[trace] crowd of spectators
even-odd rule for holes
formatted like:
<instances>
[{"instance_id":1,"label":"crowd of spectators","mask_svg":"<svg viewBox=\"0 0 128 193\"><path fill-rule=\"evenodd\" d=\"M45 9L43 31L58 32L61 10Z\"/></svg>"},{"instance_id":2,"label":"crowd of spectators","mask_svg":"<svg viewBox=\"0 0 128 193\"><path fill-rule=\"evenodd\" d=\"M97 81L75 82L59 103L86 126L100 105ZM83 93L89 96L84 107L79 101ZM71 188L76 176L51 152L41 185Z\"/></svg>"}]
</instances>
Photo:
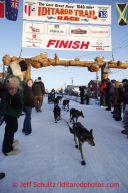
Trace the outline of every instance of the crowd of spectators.
<instances>
[{"instance_id":1,"label":"crowd of spectators","mask_svg":"<svg viewBox=\"0 0 128 193\"><path fill-rule=\"evenodd\" d=\"M115 121L122 121L123 123L123 128L124 128L121 132L124 134L128 135L128 81L127 79L123 79L122 82L117 81L115 80L111 80L108 78L103 80L99 86L100 98L100 106L106 110L111 112ZM113 112L112 110L113 108Z\"/></svg>"}]
</instances>

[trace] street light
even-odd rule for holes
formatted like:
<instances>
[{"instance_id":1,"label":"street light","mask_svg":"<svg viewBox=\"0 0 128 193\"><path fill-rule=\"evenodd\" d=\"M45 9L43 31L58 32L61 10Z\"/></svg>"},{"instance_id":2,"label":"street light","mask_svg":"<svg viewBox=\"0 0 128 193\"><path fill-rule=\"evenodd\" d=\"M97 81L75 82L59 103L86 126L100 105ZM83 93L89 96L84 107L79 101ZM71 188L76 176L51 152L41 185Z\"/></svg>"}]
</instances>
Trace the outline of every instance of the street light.
<instances>
[{"instance_id":1,"label":"street light","mask_svg":"<svg viewBox=\"0 0 128 193\"><path fill-rule=\"evenodd\" d=\"M66 81L64 84L64 93L66 90Z\"/></svg>"}]
</instances>

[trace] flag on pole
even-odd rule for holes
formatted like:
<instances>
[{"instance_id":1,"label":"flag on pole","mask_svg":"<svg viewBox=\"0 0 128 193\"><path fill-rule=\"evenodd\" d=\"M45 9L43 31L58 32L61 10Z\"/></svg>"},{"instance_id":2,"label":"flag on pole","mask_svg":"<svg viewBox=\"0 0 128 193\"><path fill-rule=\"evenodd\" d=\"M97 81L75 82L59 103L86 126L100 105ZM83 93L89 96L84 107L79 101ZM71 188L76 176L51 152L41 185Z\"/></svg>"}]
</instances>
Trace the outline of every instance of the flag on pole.
<instances>
[{"instance_id":1,"label":"flag on pole","mask_svg":"<svg viewBox=\"0 0 128 193\"><path fill-rule=\"evenodd\" d=\"M118 24L121 26L128 25L128 3L116 3L116 9L118 20Z\"/></svg>"},{"instance_id":2,"label":"flag on pole","mask_svg":"<svg viewBox=\"0 0 128 193\"><path fill-rule=\"evenodd\" d=\"M19 0L5 0L5 17L9 20L16 21L17 20L18 12L19 4Z\"/></svg>"},{"instance_id":3,"label":"flag on pole","mask_svg":"<svg viewBox=\"0 0 128 193\"><path fill-rule=\"evenodd\" d=\"M0 0L0 18L4 18L4 2L5 4L4 0Z\"/></svg>"}]
</instances>

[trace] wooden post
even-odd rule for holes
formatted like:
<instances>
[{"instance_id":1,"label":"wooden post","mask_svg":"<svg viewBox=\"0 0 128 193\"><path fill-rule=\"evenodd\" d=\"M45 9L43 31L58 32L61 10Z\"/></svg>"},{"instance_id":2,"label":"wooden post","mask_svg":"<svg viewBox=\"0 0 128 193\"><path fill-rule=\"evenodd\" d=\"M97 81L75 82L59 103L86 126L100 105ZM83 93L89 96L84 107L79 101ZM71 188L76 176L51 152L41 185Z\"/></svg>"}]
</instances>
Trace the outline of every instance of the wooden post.
<instances>
[{"instance_id":1,"label":"wooden post","mask_svg":"<svg viewBox=\"0 0 128 193\"><path fill-rule=\"evenodd\" d=\"M107 79L108 77L108 73L107 72L103 72L103 68L105 67L101 67L101 82L103 79Z\"/></svg>"},{"instance_id":2,"label":"wooden post","mask_svg":"<svg viewBox=\"0 0 128 193\"><path fill-rule=\"evenodd\" d=\"M26 78L26 80L30 78L31 78L31 64L29 63L29 59L25 59L26 64L27 62L28 68L26 74L25 80Z\"/></svg>"}]
</instances>

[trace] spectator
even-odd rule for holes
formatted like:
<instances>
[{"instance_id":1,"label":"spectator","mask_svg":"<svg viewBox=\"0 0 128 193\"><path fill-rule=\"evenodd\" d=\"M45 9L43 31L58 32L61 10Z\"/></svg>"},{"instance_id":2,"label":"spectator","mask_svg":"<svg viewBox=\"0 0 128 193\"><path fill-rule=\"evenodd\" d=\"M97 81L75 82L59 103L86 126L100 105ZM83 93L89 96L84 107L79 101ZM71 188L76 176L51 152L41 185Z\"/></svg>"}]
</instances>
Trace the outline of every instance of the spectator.
<instances>
[{"instance_id":1,"label":"spectator","mask_svg":"<svg viewBox=\"0 0 128 193\"><path fill-rule=\"evenodd\" d=\"M123 87L128 81L128 79L123 79L122 81Z\"/></svg>"},{"instance_id":2,"label":"spectator","mask_svg":"<svg viewBox=\"0 0 128 193\"><path fill-rule=\"evenodd\" d=\"M17 117L18 119L22 111L22 100L21 96L18 91L18 89L21 89L19 80L17 78L13 77L9 79L6 82L5 88L6 88L3 94L3 98L1 98L1 102L0 105L3 105L3 114L5 114L5 121L6 125L5 128L5 132L4 137L2 150L5 155L15 155L19 153L21 152L17 149L14 149L14 145L15 146L20 142L17 140L14 141L14 135L15 133L18 129L18 122Z\"/></svg>"},{"instance_id":3,"label":"spectator","mask_svg":"<svg viewBox=\"0 0 128 193\"><path fill-rule=\"evenodd\" d=\"M18 90L18 91L23 98L23 89L25 78L26 73L28 66L27 68L27 63L23 60L18 63L17 61L15 61L11 62L9 66L8 67L7 72L8 70L9 75L6 77L5 82L6 84L7 79L14 77L16 77L19 81L20 85L22 89L20 90Z\"/></svg>"},{"instance_id":4,"label":"spectator","mask_svg":"<svg viewBox=\"0 0 128 193\"><path fill-rule=\"evenodd\" d=\"M50 93L51 98L54 100L55 98L55 90L53 88Z\"/></svg>"},{"instance_id":5,"label":"spectator","mask_svg":"<svg viewBox=\"0 0 128 193\"><path fill-rule=\"evenodd\" d=\"M24 107L25 117L23 127L22 132L25 132L25 135L28 135L32 133L31 121L31 117L32 109L34 106L34 93L32 89L33 81L32 79L28 79L26 82L25 86L24 87L24 93L23 97L24 101Z\"/></svg>"},{"instance_id":6,"label":"spectator","mask_svg":"<svg viewBox=\"0 0 128 193\"><path fill-rule=\"evenodd\" d=\"M84 99L83 101L84 97L84 91L85 87L83 86L81 86L79 87L81 100L80 104L84 104Z\"/></svg>"},{"instance_id":7,"label":"spectator","mask_svg":"<svg viewBox=\"0 0 128 193\"><path fill-rule=\"evenodd\" d=\"M123 79L122 81L122 85L124 89L124 85L127 84L128 84L128 80L127 79ZM123 114L125 110L125 106L123 102L123 110L122 108Z\"/></svg>"},{"instance_id":8,"label":"spectator","mask_svg":"<svg viewBox=\"0 0 128 193\"><path fill-rule=\"evenodd\" d=\"M121 131L123 134L128 134L128 84L126 84L128 83L124 84L123 89L124 87L124 93L123 102L124 108L123 121L124 127L125 129Z\"/></svg>"},{"instance_id":9,"label":"spectator","mask_svg":"<svg viewBox=\"0 0 128 193\"><path fill-rule=\"evenodd\" d=\"M86 99L86 105L89 105L89 100L90 102L89 95L86 94L84 98L85 101Z\"/></svg>"},{"instance_id":10,"label":"spectator","mask_svg":"<svg viewBox=\"0 0 128 193\"><path fill-rule=\"evenodd\" d=\"M104 78L99 86L100 98L100 105L101 107L105 107L106 106L105 99L105 93L106 85L106 81Z\"/></svg>"},{"instance_id":11,"label":"spectator","mask_svg":"<svg viewBox=\"0 0 128 193\"><path fill-rule=\"evenodd\" d=\"M113 111L110 113L114 114L114 110L115 108L114 103L115 99L114 94L115 88L115 84L116 80L111 80L112 86L110 90L111 96L111 106L113 107Z\"/></svg>"},{"instance_id":12,"label":"spectator","mask_svg":"<svg viewBox=\"0 0 128 193\"><path fill-rule=\"evenodd\" d=\"M107 78L106 81L105 95L107 109L106 107L107 112L108 111L111 111L111 94L110 90L112 86L112 83L111 83L109 78Z\"/></svg>"},{"instance_id":13,"label":"spectator","mask_svg":"<svg viewBox=\"0 0 128 193\"><path fill-rule=\"evenodd\" d=\"M115 105L114 113L114 117L116 121L121 121L122 120L121 115L121 110L123 102L123 95L122 91L120 87L120 83L121 82L117 81L115 83L115 87L114 96L115 100L114 107Z\"/></svg>"},{"instance_id":14,"label":"spectator","mask_svg":"<svg viewBox=\"0 0 128 193\"><path fill-rule=\"evenodd\" d=\"M4 82L5 84L7 80L8 79L14 77L15 77L19 80L20 84L20 85L22 89L18 90L18 91L20 94L22 98L22 103L23 101L23 89L24 85L25 77L27 70L28 67L26 62L23 60L19 62L17 61L15 61L11 62L7 69L7 71L9 74L6 78ZM22 112L20 116L23 115L24 115Z\"/></svg>"},{"instance_id":15,"label":"spectator","mask_svg":"<svg viewBox=\"0 0 128 193\"><path fill-rule=\"evenodd\" d=\"M33 85L33 89L35 96L35 108L37 112L42 112L41 109L41 107L43 103L43 94L45 94L45 88L44 84L41 80L41 77L38 77L37 81L36 79Z\"/></svg>"}]
</instances>

